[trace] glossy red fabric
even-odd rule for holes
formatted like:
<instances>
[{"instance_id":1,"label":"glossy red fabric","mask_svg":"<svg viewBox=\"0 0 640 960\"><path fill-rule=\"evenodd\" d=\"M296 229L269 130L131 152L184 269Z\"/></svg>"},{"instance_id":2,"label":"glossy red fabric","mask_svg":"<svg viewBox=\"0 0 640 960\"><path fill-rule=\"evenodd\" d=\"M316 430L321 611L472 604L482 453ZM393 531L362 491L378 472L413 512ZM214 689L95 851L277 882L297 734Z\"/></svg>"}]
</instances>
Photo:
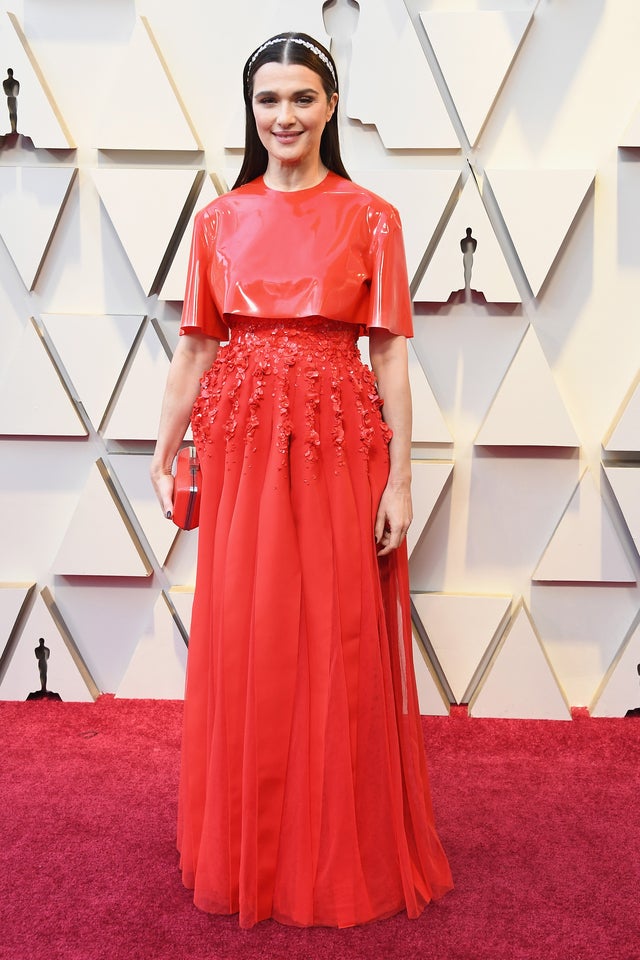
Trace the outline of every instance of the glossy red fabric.
<instances>
[{"instance_id":1,"label":"glossy red fabric","mask_svg":"<svg viewBox=\"0 0 640 960\"><path fill-rule=\"evenodd\" d=\"M400 220L396 211L389 203L350 181L331 173L318 186L286 193L269 189L260 178L215 200L196 216L190 259L181 332L196 329L221 340L228 338L228 321L234 316L285 319L319 316L358 325L361 332L378 326L397 334L412 336L412 312Z\"/></svg>"}]
</instances>

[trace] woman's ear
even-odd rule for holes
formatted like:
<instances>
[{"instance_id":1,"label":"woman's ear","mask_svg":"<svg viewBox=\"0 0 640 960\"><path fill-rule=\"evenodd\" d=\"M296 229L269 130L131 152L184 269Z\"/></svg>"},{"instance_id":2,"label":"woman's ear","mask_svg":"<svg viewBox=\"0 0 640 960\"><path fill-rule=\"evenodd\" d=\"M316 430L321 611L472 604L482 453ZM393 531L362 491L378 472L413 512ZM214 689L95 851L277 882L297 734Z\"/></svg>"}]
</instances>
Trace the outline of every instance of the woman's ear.
<instances>
[{"instance_id":1,"label":"woman's ear","mask_svg":"<svg viewBox=\"0 0 640 960\"><path fill-rule=\"evenodd\" d=\"M330 120L334 113L338 103L338 93L334 92L328 102L328 106L326 122Z\"/></svg>"}]
</instances>

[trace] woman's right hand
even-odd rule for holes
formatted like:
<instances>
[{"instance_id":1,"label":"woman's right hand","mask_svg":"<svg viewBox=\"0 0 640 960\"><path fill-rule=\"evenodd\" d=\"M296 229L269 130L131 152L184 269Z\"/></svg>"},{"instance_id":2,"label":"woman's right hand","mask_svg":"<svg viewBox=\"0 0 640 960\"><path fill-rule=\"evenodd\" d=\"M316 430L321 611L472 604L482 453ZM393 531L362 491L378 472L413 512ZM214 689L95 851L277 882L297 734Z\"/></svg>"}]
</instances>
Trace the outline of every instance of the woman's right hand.
<instances>
[{"instance_id":1,"label":"woman's right hand","mask_svg":"<svg viewBox=\"0 0 640 960\"><path fill-rule=\"evenodd\" d=\"M160 465L156 465L152 459L150 471L151 481L159 501L164 514L167 519L171 519L173 506L174 477L171 473L167 473L165 469Z\"/></svg>"},{"instance_id":2,"label":"woman's right hand","mask_svg":"<svg viewBox=\"0 0 640 960\"><path fill-rule=\"evenodd\" d=\"M179 338L170 367L163 399L157 443L150 465L150 477L163 512L168 519L172 517L174 481L171 471L172 465L186 432L194 403L199 392L201 376L214 362L219 346L219 340L195 332Z\"/></svg>"}]
</instances>

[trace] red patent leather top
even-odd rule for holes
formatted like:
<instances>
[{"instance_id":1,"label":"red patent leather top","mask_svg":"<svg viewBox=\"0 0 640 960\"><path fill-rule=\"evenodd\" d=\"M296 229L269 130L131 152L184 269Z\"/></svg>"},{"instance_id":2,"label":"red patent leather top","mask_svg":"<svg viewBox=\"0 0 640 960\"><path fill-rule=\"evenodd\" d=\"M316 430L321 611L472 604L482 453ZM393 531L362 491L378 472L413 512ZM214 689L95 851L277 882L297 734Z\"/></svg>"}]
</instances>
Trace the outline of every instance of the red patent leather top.
<instances>
[{"instance_id":1,"label":"red patent leather top","mask_svg":"<svg viewBox=\"0 0 640 960\"><path fill-rule=\"evenodd\" d=\"M233 315L276 319L318 317L359 325L361 333L373 327L412 337L412 312L400 219L395 208L371 192L331 172L318 186L290 192L269 189L261 177L216 199L196 215L180 332L198 331L221 340L228 339L228 319Z\"/></svg>"}]
</instances>

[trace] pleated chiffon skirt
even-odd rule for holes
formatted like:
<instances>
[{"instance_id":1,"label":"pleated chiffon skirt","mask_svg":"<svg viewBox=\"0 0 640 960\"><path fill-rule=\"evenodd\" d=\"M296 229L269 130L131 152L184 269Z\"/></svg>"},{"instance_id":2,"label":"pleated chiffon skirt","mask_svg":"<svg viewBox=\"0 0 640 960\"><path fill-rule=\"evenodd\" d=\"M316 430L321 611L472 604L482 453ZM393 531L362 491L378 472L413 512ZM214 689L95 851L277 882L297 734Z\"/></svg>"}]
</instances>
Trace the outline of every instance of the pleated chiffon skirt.
<instances>
[{"instance_id":1,"label":"pleated chiffon skirt","mask_svg":"<svg viewBox=\"0 0 640 960\"><path fill-rule=\"evenodd\" d=\"M389 431L383 421L372 372L361 362L356 343L357 327L318 319L285 322L239 319L204 379L191 421L203 471L198 567L188 659L179 804L178 842L183 879L201 910L224 914L238 913L243 928L269 917L293 925L350 926L406 910L411 918L452 886L449 868L434 826L413 670L406 548L378 561L373 532L374 518L388 472Z\"/></svg>"}]
</instances>

